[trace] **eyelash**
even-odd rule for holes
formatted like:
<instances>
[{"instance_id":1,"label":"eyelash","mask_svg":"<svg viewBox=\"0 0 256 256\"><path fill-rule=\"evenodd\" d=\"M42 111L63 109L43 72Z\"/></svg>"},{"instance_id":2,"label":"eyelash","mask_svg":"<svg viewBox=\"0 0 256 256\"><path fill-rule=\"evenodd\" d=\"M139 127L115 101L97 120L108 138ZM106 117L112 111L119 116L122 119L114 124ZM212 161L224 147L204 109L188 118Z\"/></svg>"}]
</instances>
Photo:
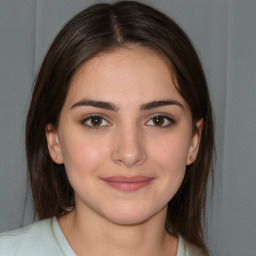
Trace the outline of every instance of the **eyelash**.
<instances>
[{"instance_id":1,"label":"eyelash","mask_svg":"<svg viewBox=\"0 0 256 256\"><path fill-rule=\"evenodd\" d=\"M99 129L106 126L110 126L112 125L96 126L86 124L86 122L90 120L92 121L92 118L101 118L101 119L109 124L109 123L102 115L98 114L91 114L91 115L80 121L82 125L89 129Z\"/></svg>"},{"instance_id":2,"label":"eyelash","mask_svg":"<svg viewBox=\"0 0 256 256\"><path fill-rule=\"evenodd\" d=\"M98 129L103 128L107 126L112 126L109 123L102 115L98 114L91 114L91 115L87 117L80 121L80 123L84 126L89 129ZM152 116L149 121L146 122L147 125L148 126L152 126L155 128L168 128L173 125L176 124L176 121L172 118L166 115L162 114L157 114L153 116ZM98 118L102 119L103 122L107 122L109 124L107 125L99 126L89 125L85 123L90 120L92 121L92 118ZM152 122L154 118L158 118L156 117L164 118L165 120L164 122L168 121L168 124L163 126L164 125L157 126L159 125L149 124L151 125L147 124L147 123Z\"/></svg>"},{"instance_id":3,"label":"eyelash","mask_svg":"<svg viewBox=\"0 0 256 256\"><path fill-rule=\"evenodd\" d=\"M167 119L168 123L168 124L163 126L163 125L158 126L153 124L154 125L147 125L149 126L153 126L155 128L168 128L173 125L176 124L176 121L172 118L164 114L157 114L153 116L152 116L148 122L146 123L151 122L153 122L153 119L157 117L163 118L165 119L164 123Z\"/></svg>"}]
</instances>

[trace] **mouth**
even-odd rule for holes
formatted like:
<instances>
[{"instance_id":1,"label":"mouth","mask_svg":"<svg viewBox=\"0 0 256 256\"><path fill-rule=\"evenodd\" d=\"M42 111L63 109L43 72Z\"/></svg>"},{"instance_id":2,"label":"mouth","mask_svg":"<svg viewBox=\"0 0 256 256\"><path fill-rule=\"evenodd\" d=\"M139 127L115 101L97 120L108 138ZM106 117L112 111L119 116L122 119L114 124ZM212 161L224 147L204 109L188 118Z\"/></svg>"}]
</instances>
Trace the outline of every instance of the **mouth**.
<instances>
[{"instance_id":1,"label":"mouth","mask_svg":"<svg viewBox=\"0 0 256 256\"><path fill-rule=\"evenodd\" d=\"M150 184L154 179L154 178L143 176L134 176L130 177L124 176L110 176L112 177L101 178L102 181L109 186L115 189L122 191L128 191L126 192L132 191L136 191Z\"/></svg>"}]
</instances>

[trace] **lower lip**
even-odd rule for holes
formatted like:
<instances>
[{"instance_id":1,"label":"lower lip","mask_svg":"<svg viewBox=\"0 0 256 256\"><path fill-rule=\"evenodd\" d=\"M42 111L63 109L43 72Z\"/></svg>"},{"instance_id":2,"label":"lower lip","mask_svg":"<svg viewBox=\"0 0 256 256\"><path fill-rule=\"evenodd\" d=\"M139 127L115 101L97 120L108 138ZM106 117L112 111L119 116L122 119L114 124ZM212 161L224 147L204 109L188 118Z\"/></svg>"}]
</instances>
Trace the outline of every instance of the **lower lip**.
<instances>
[{"instance_id":1,"label":"lower lip","mask_svg":"<svg viewBox=\"0 0 256 256\"><path fill-rule=\"evenodd\" d=\"M121 182L105 180L103 179L104 182L108 185L118 190L123 191L136 191L148 185L152 182L153 179L145 180L146 181L130 182Z\"/></svg>"}]
</instances>

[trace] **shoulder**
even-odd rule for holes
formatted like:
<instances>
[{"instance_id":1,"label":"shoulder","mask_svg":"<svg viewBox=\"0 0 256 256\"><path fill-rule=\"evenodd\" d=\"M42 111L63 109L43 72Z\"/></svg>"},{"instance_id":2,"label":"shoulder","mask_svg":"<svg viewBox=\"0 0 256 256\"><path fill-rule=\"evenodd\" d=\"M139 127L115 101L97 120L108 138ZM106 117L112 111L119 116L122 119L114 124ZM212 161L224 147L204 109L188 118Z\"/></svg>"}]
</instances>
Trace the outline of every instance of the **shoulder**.
<instances>
[{"instance_id":1,"label":"shoulder","mask_svg":"<svg viewBox=\"0 0 256 256\"><path fill-rule=\"evenodd\" d=\"M46 220L39 221L35 223L28 226L11 231L5 232L0 234L0 256L5 255L40 255L45 254L46 250L54 250L55 244L56 244L52 230L52 219L44 219Z\"/></svg>"},{"instance_id":2,"label":"shoulder","mask_svg":"<svg viewBox=\"0 0 256 256\"><path fill-rule=\"evenodd\" d=\"M188 242L181 236L179 236L179 240L177 256L202 256L204 255L201 249L193 245Z\"/></svg>"}]
</instances>

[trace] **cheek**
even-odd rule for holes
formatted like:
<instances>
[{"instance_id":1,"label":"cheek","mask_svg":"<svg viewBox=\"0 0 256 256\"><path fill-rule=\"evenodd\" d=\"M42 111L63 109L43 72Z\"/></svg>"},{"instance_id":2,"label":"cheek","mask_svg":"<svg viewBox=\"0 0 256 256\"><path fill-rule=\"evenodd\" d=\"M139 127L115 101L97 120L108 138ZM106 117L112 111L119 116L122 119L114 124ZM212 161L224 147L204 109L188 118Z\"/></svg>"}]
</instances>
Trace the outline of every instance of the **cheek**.
<instances>
[{"instance_id":1,"label":"cheek","mask_svg":"<svg viewBox=\"0 0 256 256\"><path fill-rule=\"evenodd\" d=\"M81 133L80 134L77 132L72 135L68 136L62 136L65 138L62 144L62 151L64 162L65 167L68 175L71 179L71 176L78 176L78 180L81 175L89 175L94 174L97 170L103 163L108 153L106 147L102 147L102 140L96 140L98 139L88 137Z\"/></svg>"},{"instance_id":2,"label":"cheek","mask_svg":"<svg viewBox=\"0 0 256 256\"><path fill-rule=\"evenodd\" d=\"M182 168L182 170L186 167L186 163L190 142L188 137L186 136L166 136L166 138L162 138L164 139L158 141L156 145L152 145L151 148L151 152L152 156L158 163L158 164L163 167L161 168L167 171L171 169L172 171L179 172Z\"/></svg>"},{"instance_id":3,"label":"cheek","mask_svg":"<svg viewBox=\"0 0 256 256\"><path fill-rule=\"evenodd\" d=\"M166 197L165 199L168 201L175 195L179 188L184 178L185 173L186 169L187 156L189 147L189 137L183 134L183 136L169 136L163 139L158 141L158 145L151 145L151 159L152 159L156 169L158 170L159 181L161 182L161 188L162 192Z\"/></svg>"}]
</instances>

